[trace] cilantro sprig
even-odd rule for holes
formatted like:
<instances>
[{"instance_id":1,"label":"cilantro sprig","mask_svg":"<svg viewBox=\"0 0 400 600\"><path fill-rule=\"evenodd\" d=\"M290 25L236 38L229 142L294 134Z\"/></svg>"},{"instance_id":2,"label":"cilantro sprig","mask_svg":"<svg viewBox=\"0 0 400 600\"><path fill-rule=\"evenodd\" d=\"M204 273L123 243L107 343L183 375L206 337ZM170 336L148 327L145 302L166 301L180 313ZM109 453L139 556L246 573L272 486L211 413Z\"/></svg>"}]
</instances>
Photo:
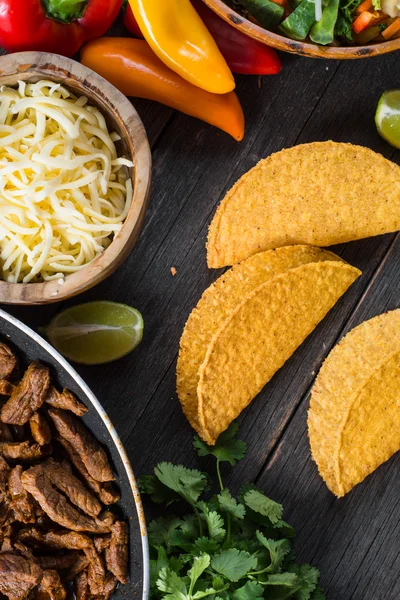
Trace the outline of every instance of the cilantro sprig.
<instances>
[{"instance_id":1,"label":"cilantro sprig","mask_svg":"<svg viewBox=\"0 0 400 600\"><path fill-rule=\"evenodd\" d=\"M151 558L151 598L166 600L263 600L324 600L325 596L318 585L319 571L307 564L300 565L295 562L292 546L293 530L283 519L283 507L266 496L252 484L243 487L237 500L223 484L220 467L221 463L226 462L233 466L245 456L246 444L235 438L239 427L234 422L227 431L223 433L212 448L195 436L194 447L200 457L215 456L217 477L220 490L217 495L207 497L206 493L210 488L208 475L197 470L165 462L159 464L154 470L154 475L146 476L139 480L142 493L148 494L153 501L166 507L183 499L191 508L191 512L185 515L167 514L151 522L148 529Z\"/></svg>"}]
</instances>

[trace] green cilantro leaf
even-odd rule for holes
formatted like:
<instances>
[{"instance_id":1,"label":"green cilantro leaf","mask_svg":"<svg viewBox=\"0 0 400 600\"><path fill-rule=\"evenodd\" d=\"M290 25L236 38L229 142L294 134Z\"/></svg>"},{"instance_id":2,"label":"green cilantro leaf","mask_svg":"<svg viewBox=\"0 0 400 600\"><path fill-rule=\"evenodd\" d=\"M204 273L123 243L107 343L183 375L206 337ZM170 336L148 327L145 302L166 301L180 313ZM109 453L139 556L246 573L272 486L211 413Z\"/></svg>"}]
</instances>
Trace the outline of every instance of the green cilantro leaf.
<instances>
[{"instance_id":1,"label":"green cilantro leaf","mask_svg":"<svg viewBox=\"0 0 400 600\"><path fill-rule=\"evenodd\" d=\"M275 573L280 570L281 565L285 556L289 553L291 549L291 545L289 541L285 539L278 540L274 540L266 538L260 531L256 531L256 536L259 542L269 551L271 564L264 570L264 572Z\"/></svg>"},{"instance_id":2,"label":"green cilantro leaf","mask_svg":"<svg viewBox=\"0 0 400 600\"><path fill-rule=\"evenodd\" d=\"M204 571L210 564L210 556L207 554L203 554L202 556L194 558L193 564L192 568L188 571L188 575L190 579L190 585L189 594L192 595L193 593L194 587L197 581Z\"/></svg>"},{"instance_id":3,"label":"green cilantro leaf","mask_svg":"<svg viewBox=\"0 0 400 600\"><path fill-rule=\"evenodd\" d=\"M297 576L293 573L286 572L279 574L274 574L270 575L265 583L267 585L276 586L295 587L298 582ZM297 590L292 590L295 591Z\"/></svg>"},{"instance_id":4,"label":"green cilantro leaf","mask_svg":"<svg viewBox=\"0 0 400 600\"><path fill-rule=\"evenodd\" d=\"M159 577L156 583L158 589L163 592L167 594L166 598L170 600L186 600L187 596L187 589L184 580L176 573L169 568L165 567L159 572Z\"/></svg>"},{"instance_id":5,"label":"green cilantro leaf","mask_svg":"<svg viewBox=\"0 0 400 600\"><path fill-rule=\"evenodd\" d=\"M199 537L199 533L198 520L195 514L189 514L182 517L182 522L180 528L182 532L188 540L195 541Z\"/></svg>"},{"instance_id":6,"label":"green cilantro leaf","mask_svg":"<svg viewBox=\"0 0 400 600\"><path fill-rule=\"evenodd\" d=\"M218 573L226 577L229 581L236 582L242 578L250 571L256 568L257 562L257 558L244 551L240 551L235 548L231 548L213 556L211 563L212 568Z\"/></svg>"},{"instance_id":7,"label":"green cilantro leaf","mask_svg":"<svg viewBox=\"0 0 400 600\"><path fill-rule=\"evenodd\" d=\"M313 592L311 596L311 600L326 600L326 598L321 588L319 587L318 586L314 592Z\"/></svg>"},{"instance_id":8,"label":"green cilantro leaf","mask_svg":"<svg viewBox=\"0 0 400 600\"><path fill-rule=\"evenodd\" d=\"M162 484L154 475L149 475L145 476L141 476L139 479L139 487L142 494L150 495L151 500L155 503L159 504L164 503L168 506L170 504L174 501L179 499L178 495L170 489Z\"/></svg>"},{"instance_id":9,"label":"green cilantro leaf","mask_svg":"<svg viewBox=\"0 0 400 600\"><path fill-rule=\"evenodd\" d=\"M238 431L238 424L234 421L226 431L221 434L214 446L209 446L197 436L195 436L193 444L200 457L211 455L215 456L219 462L227 462L232 466L233 466L244 457L247 447L243 441L234 439Z\"/></svg>"},{"instance_id":10,"label":"green cilantro leaf","mask_svg":"<svg viewBox=\"0 0 400 600\"><path fill-rule=\"evenodd\" d=\"M181 465L172 465L171 463L163 462L158 465L155 469L155 475L163 484L177 493L189 503L193 505L195 504L208 485L208 480L207 475L194 469L188 469Z\"/></svg>"},{"instance_id":11,"label":"green cilantro leaf","mask_svg":"<svg viewBox=\"0 0 400 600\"><path fill-rule=\"evenodd\" d=\"M263 600L263 594L264 590L263 586L259 584L254 581L248 581L244 586L234 591L232 595L232 600Z\"/></svg>"},{"instance_id":12,"label":"green cilantro leaf","mask_svg":"<svg viewBox=\"0 0 400 600\"><path fill-rule=\"evenodd\" d=\"M199 502L198 507L203 515L207 524L209 535L210 538L215 540L218 542L222 541L225 537L226 531L224 527L224 521L222 517L215 511L210 511L208 505L204 502Z\"/></svg>"},{"instance_id":13,"label":"green cilantro leaf","mask_svg":"<svg viewBox=\"0 0 400 600\"><path fill-rule=\"evenodd\" d=\"M204 552L210 554L211 554L215 553L218 549L218 544L216 540L215 539L211 539L208 537L203 536L203 537L198 538L194 543L195 548L197 548L200 552Z\"/></svg>"},{"instance_id":14,"label":"green cilantro leaf","mask_svg":"<svg viewBox=\"0 0 400 600\"><path fill-rule=\"evenodd\" d=\"M242 504L237 502L232 496L229 490L226 488L217 496L221 510L229 514L236 519L242 520L245 516L245 506Z\"/></svg>"},{"instance_id":15,"label":"green cilantro leaf","mask_svg":"<svg viewBox=\"0 0 400 600\"><path fill-rule=\"evenodd\" d=\"M181 519L173 516L166 518L162 517L151 522L148 529L149 542L151 546L158 547L164 544L168 549L174 545L171 541L172 534L179 528L182 523Z\"/></svg>"},{"instance_id":16,"label":"green cilantro leaf","mask_svg":"<svg viewBox=\"0 0 400 600\"><path fill-rule=\"evenodd\" d=\"M319 571L313 567L307 564L302 565L296 565L291 569L296 575L298 579L299 583L299 589L296 595L297 600L310 600L312 592L314 592L316 589L319 577Z\"/></svg>"},{"instance_id":17,"label":"green cilantro leaf","mask_svg":"<svg viewBox=\"0 0 400 600\"><path fill-rule=\"evenodd\" d=\"M283 507L257 490L253 489L244 494L243 500L246 505L255 512L267 517L272 522L270 523L275 524L282 518L283 512Z\"/></svg>"}]
</instances>

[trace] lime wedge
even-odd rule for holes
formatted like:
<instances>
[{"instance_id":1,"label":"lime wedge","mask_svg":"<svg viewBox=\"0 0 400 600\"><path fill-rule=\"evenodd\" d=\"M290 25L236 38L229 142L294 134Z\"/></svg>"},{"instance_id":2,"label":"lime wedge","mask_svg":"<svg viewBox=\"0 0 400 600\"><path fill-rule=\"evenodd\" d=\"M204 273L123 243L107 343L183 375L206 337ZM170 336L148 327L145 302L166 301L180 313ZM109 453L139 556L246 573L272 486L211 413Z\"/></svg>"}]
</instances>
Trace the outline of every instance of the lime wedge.
<instances>
[{"instance_id":1,"label":"lime wedge","mask_svg":"<svg viewBox=\"0 0 400 600\"><path fill-rule=\"evenodd\" d=\"M62 354L76 363L90 365L107 363L122 357L134 350L142 339L144 326L143 319L139 311L127 305L104 301L97 301L74 306L63 311L56 315L48 327L43 330L52 345Z\"/></svg>"},{"instance_id":2,"label":"lime wedge","mask_svg":"<svg viewBox=\"0 0 400 600\"><path fill-rule=\"evenodd\" d=\"M400 149L400 90L389 90L382 95L378 104L375 116L375 121L377 129L380 135L393 146Z\"/></svg>"}]
</instances>

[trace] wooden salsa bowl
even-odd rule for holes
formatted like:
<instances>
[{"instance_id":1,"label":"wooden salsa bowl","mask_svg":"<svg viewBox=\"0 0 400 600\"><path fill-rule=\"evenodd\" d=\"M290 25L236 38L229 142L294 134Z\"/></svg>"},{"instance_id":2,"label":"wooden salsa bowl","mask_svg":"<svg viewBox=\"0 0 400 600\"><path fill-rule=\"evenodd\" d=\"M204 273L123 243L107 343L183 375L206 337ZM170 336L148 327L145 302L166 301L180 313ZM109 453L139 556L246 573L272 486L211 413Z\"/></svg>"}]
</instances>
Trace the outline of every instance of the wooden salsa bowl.
<instances>
[{"instance_id":1,"label":"wooden salsa bowl","mask_svg":"<svg viewBox=\"0 0 400 600\"><path fill-rule=\"evenodd\" d=\"M264 44L287 52L316 58L337 59L341 60L366 58L392 52L400 49L400 38L380 43L363 46L352 46L342 47L322 46L308 42L304 42L292 40L276 33L271 32L253 23L236 12L224 3L223 0L203 0L213 11L240 31Z\"/></svg>"},{"instance_id":2,"label":"wooden salsa bowl","mask_svg":"<svg viewBox=\"0 0 400 600\"><path fill-rule=\"evenodd\" d=\"M111 130L115 131L121 136L120 149L122 154L134 162L134 166L130 171L134 192L132 204L123 226L107 249L97 258L79 271L65 276L62 284L60 280L37 283L10 283L0 280L0 303L9 304L25 304L30 305L56 302L79 294L104 280L125 260L132 249L139 235L144 218L151 186L151 154L146 132L139 116L130 101L113 86L88 68L73 60L58 55L39 52L24 52L0 57L0 85L15 86L19 80L36 82L41 79L46 79L61 83L78 94L87 96L90 102L99 108L107 120Z\"/></svg>"}]
</instances>

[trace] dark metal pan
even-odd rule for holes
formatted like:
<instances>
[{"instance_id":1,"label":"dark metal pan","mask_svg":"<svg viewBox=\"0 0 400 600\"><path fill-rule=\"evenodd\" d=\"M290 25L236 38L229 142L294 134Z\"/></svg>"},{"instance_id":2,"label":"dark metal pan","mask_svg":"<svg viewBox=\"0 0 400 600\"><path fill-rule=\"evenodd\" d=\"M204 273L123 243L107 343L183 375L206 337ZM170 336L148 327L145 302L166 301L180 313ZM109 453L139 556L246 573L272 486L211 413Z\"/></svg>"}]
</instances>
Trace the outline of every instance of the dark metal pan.
<instances>
[{"instance_id":1,"label":"dark metal pan","mask_svg":"<svg viewBox=\"0 0 400 600\"><path fill-rule=\"evenodd\" d=\"M69 388L89 409L83 419L88 427L99 441L107 450L115 471L121 492L121 500L114 509L129 523L130 537L130 574L128 584L118 589L113 596L113 600L125 600L138 599L147 600L149 591L149 556L146 526L143 509L137 485L131 465L117 433L102 406L79 375L57 351L34 331L7 313L0 309L0 339L11 346L24 366L32 360L39 360L50 367L52 378L59 386Z\"/></svg>"}]
</instances>

